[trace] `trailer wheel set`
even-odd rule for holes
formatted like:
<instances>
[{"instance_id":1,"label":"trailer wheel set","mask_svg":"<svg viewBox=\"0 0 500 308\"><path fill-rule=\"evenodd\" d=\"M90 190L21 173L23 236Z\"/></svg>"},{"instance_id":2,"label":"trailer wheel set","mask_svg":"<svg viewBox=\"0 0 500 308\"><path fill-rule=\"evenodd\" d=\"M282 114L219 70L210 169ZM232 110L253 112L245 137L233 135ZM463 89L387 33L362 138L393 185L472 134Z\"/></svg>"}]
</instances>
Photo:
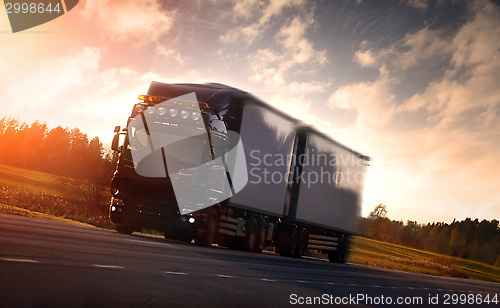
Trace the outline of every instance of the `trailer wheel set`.
<instances>
[{"instance_id":1,"label":"trailer wheel set","mask_svg":"<svg viewBox=\"0 0 500 308\"><path fill-rule=\"evenodd\" d=\"M317 248L314 244L323 244L322 249L317 249L327 254L330 262L341 263L346 262L348 236L345 234L340 234L331 236L319 235L312 235L322 241L312 240L313 245L309 246L309 231L304 227L281 224L276 224L275 236L272 243L268 240L269 232L269 220L267 216L261 217L257 214L252 214L245 222L245 233L243 237L224 237L224 234L218 232L221 219L217 214L221 211L217 207L213 207L208 212L203 221L204 227L194 236L195 244L200 246L209 247L215 243L229 248L235 250L241 249L245 251L261 253L269 244L275 247L275 252L283 256L298 258L303 257L308 249Z\"/></svg>"}]
</instances>

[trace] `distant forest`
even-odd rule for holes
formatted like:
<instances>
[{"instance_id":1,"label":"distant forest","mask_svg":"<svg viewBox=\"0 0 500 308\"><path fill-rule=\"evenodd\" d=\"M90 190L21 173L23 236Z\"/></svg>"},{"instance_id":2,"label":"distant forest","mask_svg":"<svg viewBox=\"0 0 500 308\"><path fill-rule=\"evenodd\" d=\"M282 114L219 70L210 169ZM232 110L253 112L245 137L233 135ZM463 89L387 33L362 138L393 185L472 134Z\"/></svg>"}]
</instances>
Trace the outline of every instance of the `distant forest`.
<instances>
[{"instance_id":1,"label":"distant forest","mask_svg":"<svg viewBox=\"0 0 500 308\"><path fill-rule=\"evenodd\" d=\"M0 163L4 164L53 174L79 180L79 192L85 196L86 200L91 202L94 207L103 206L109 201L109 197L106 193L115 167L116 157L109 149L105 148L99 138L95 137L89 140L88 136L77 128L70 129L59 126L49 130L46 124L42 124L37 121L30 124L22 123L15 119L1 118L0 123Z\"/></svg>"},{"instance_id":2,"label":"distant forest","mask_svg":"<svg viewBox=\"0 0 500 308\"><path fill-rule=\"evenodd\" d=\"M98 137L89 140L88 136L77 128L71 129L59 127L48 129L46 125L36 122L29 124L12 119L2 118L0 122L0 163L33 170L41 171L79 180L79 183L84 183L83 187L78 186L78 193L86 197L87 203L91 202L95 210L86 212L105 214L107 209L106 204L110 198L108 191L117 158L115 154L103 146ZM420 224L414 221L409 221L405 224L401 221L390 220L387 216L386 205L380 204L373 210L368 218L361 218L358 227L359 233L375 239L420 249L484 262L500 266L500 232L498 220L482 221L467 219L463 221L455 221L450 224L444 223Z\"/></svg>"},{"instance_id":3,"label":"distant forest","mask_svg":"<svg viewBox=\"0 0 500 308\"><path fill-rule=\"evenodd\" d=\"M361 218L358 225L358 229L360 233L369 237L382 241L398 244L405 246L452 256L460 257L479 261L500 266L500 234L499 221L495 219L490 221L485 220L479 221L478 219L472 220L468 218L462 221L454 221L450 224L440 222L436 223L420 224L414 221L407 221L406 224L401 221L390 220L387 216L387 209L385 205L379 203L370 214L368 218Z\"/></svg>"}]
</instances>

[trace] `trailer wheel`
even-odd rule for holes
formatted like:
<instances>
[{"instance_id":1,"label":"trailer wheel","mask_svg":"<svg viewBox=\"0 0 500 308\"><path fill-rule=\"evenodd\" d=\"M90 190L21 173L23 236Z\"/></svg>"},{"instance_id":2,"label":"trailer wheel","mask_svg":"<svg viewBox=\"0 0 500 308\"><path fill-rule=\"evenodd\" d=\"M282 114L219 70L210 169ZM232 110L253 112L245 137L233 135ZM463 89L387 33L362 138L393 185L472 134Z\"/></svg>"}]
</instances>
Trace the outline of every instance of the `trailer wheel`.
<instances>
[{"instance_id":1,"label":"trailer wheel","mask_svg":"<svg viewBox=\"0 0 500 308\"><path fill-rule=\"evenodd\" d=\"M263 251L266 245L268 233L269 224L268 223L268 219L269 218L266 217L262 218L259 224L258 231L257 244L254 251L259 253Z\"/></svg>"},{"instance_id":2,"label":"trailer wheel","mask_svg":"<svg viewBox=\"0 0 500 308\"><path fill-rule=\"evenodd\" d=\"M329 255L329 261L332 262L341 263L345 263L346 261L346 257L345 259L346 254L345 249L346 251L346 242L345 237L343 234L338 237L337 249L338 250L329 252L328 257Z\"/></svg>"},{"instance_id":3,"label":"trailer wheel","mask_svg":"<svg viewBox=\"0 0 500 308\"><path fill-rule=\"evenodd\" d=\"M134 231L133 228L127 225L116 225L115 228L117 232L123 234L127 235L131 235L133 232Z\"/></svg>"},{"instance_id":4,"label":"trailer wheel","mask_svg":"<svg viewBox=\"0 0 500 308\"><path fill-rule=\"evenodd\" d=\"M243 244L243 247L245 251L249 251L251 252L256 250L257 243L258 237L258 224L257 217L254 213L247 221L246 233Z\"/></svg>"},{"instance_id":5,"label":"trailer wheel","mask_svg":"<svg viewBox=\"0 0 500 308\"><path fill-rule=\"evenodd\" d=\"M201 246L210 247L215 241L218 233L220 216L216 208L211 208L208 213L204 226L204 232L197 232L195 238L195 243Z\"/></svg>"},{"instance_id":6,"label":"trailer wheel","mask_svg":"<svg viewBox=\"0 0 500 308\"><path fill-rule=\"evenodd\" d=\"M304 255L308 245L308 231L306 228L302 228L298 234L297 245L297 247L294 256L298 258L300 258Z\"/></svg>"}]
</instances>

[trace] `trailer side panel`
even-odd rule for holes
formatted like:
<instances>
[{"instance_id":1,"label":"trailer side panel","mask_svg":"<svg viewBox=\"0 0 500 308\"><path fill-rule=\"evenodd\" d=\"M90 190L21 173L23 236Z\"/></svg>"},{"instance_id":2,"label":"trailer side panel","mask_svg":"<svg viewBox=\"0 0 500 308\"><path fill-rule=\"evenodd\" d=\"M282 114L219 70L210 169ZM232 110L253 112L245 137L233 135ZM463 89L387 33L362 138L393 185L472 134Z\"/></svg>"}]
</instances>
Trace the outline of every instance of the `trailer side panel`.
<instances>
[{"instance_id":1,"label":"trailer side panel","mask_svg":"<svg viewBox=\"0 0 500 308\"><path fill-rule=\"evenodd\" d=\"M241 137L244 147L248 173L248 183L243 189L229 200L232 205L276 216L283 216L288 172L290 167L296 123L282 116L267 108L247 102L244 107L240 132Z\"/></svg>"},{"instance_id":2,"label":"trailer side panel","mask_svg":"<svg viewBox=\"0 0 500 308\"><path fill-rule=\"evenodd\" d=\"M320 227L351 233L355 231L357 219L360 215L361 207L361 199L365 174L364 166L365 160L355 153L330 140L315 134L309 134L307 139L305 153L303 160L303 168L300 180L300 189L296 212L296 221Z\"/></svg>"}]
</instances>

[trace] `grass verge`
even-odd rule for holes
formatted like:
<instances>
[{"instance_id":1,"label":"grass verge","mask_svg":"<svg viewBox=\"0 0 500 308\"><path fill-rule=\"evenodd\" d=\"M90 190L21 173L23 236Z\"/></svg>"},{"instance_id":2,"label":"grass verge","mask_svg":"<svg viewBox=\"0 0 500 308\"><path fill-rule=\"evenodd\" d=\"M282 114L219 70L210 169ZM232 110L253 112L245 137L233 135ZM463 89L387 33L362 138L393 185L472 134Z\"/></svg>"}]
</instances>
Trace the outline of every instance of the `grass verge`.
<instances>
[{"instance_id":1,"label":"grass verge","mask_svg":"<svg viewBox=\"0 0 500 308\"><path fill-rule=\"evenodd\" d=\"M487 281L500 282L500 267L498 267L483 263L439 254L374 240L362 237L352 237L350 252L348 261L353 263L411 272L441 276L461 278L468 278Z\"/></svg>"}]
</instances>

